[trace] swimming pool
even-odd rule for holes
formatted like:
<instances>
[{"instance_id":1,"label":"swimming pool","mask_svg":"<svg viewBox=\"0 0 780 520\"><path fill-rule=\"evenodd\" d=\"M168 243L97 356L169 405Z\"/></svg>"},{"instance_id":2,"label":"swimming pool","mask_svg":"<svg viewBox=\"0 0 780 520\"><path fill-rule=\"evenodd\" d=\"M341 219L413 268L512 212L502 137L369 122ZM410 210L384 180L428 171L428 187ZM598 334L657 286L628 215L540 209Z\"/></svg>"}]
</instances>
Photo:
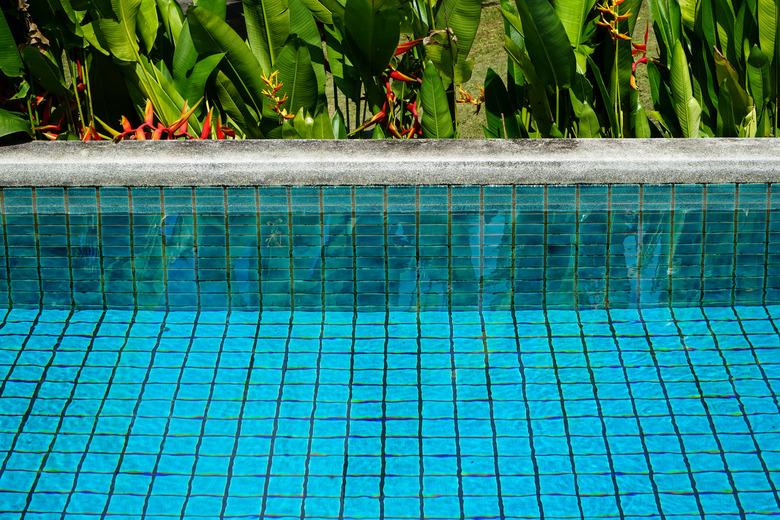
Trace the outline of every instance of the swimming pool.
<instances>
[{"instance_id":1,"label":"swimming pool","mask_svg":"<svg viewBox=\"0 0 780 520\"><path fill-rule=\"evenodd\" d=\"M460 518L755 518L780 514L780 333L780 186L757 184L499 186L139 187L4 188L0 192L2 255L0 268L0 518Z\"/></svg>"}]
</instances>

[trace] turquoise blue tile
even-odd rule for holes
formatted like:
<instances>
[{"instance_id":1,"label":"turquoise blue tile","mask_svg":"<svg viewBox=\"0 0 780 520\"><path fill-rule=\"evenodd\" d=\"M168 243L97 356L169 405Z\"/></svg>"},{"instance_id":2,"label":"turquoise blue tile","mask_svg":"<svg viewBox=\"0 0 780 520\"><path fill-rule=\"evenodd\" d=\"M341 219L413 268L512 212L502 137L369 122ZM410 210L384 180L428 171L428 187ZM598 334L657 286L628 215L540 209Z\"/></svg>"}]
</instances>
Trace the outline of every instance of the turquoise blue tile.
<instances>
[{"instance_id":1,"label":"turquoise blue tile","mask_svg":"<svg viewBox=\"0 0 780 520\"><path fill-rule=\"evenodd\" d=\"M2 193L1 303L14 308L0 317L0 500L12 516L40 518L244 516L331 518L501 517L508 518L733 518L744 512L776 516L778 377L777 270L780 236L776 185L738 185L374 187L101 188L5 189Z\"/></svg>"}]
</instances>

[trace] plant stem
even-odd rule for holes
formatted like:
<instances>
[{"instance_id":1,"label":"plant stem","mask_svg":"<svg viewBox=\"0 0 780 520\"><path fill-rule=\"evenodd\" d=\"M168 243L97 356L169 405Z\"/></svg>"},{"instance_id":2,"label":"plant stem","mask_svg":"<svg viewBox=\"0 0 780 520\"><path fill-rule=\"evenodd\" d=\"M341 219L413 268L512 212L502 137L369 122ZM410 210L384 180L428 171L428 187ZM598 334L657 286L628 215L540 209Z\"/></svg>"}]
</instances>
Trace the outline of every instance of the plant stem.
<instances>
[{"instance_id":1,"label":"plant stem","mask_svg":"<svg viewBox=\"0 0 780 520\"><path fill-rule=\"evenodd\" d=\"M84 65L84 77L86 86L87 98L87 102L89 111L89 115L90 125L94 127L94 112L91 91L91 86L89 74L88 58L86 54L83 55Z\"/></svg>"},{"instance_id":2,"label":"plant stem","mask_svg":"<svg viewBox=\"0 0 780 520\"><path fill-rule=\"evenodd\" d=\"M613 80L614 90L613 94L614 98L614 107L617 123L617 133L616 137L623 137L623 122L622 109L620 97L620 87L619 83L620 79L619 70L619 41L615 39L615 48L613 70Z\"/></svg>"},{"instance_id":3,"label":"plant stem","mask_svg":"<svg viewBox=\"0 0 780 520\"><path fill-rule=\"evenodd\" d=\"M30 121L31 129L32 134L33 132L33 138L35 138L35 131L36 123L34 119L33 111L31 103L31 99L34 95L29 93L26 100L28 116ZM31 89L32 91L32 86Z\"/></svg>"},{"instance_id":4,"label":"plant stem","mask_svg":"<svg viewBox=\"0 0 780 520\"><path fill-rule=\"evenodd\" d=\"M78 78L76 71L75 75L73 70L71 70L72 79L71 83L72 83L73 90L78 111L79 121L82 130L86 127L85 121L82 109L78 91L78 86L77 82ZM69 66L73 68L72 62L68 59ZM80 132L76 128L79 137L81 137Z\"/></svg>"},{"instance_id":5,"label":"plant stem","mask_svg":"<svg viewBox=\"0 0 780 520\"><path fill-rule=\"evenodd\" d=\"M345 116L346 122L345 122L347 129L347 133L349 133L351 127L350 126L350 101L346 96L345 99L345 109L346 111Z\"/></svg>"},{"instance_id":6,"label":"plant stem","mask_svg":"<svg viewBox=\"0 0 780 520\"><path fill-rule=\"evenodd\" d=\"M334 106L337 111L339 110L339 105L338 92L337 87L335 82L335 78L333 78L333 90L334 102Z\"/></svg>"}]
</instances>

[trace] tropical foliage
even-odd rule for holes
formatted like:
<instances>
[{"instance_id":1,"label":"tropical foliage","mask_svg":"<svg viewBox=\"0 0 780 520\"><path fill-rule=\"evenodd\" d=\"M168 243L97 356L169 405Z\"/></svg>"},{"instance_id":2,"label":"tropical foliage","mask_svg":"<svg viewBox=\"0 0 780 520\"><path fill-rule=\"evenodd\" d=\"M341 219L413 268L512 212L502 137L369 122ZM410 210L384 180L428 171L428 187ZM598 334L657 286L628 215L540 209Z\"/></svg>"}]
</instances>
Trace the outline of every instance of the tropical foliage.
<instances>
[{"instance_id":1,"label":"tropical foliage","mask_svg":"<svg viewBox=\"0 0 780 520\"><path fill-rule=\"evenodd\" d=\"M237 30L226 22L226 0L199 0L185 12L175 0L16 0L4 3L0 12L0 73L0 136L20 133L48 139L121 139L211 137L284 138L382 137L454 137L458 131L454 120L457 85L469 77L473 63L467 58L480 20L481 0L442 0L434 4L415 0L242 0L245 25Z\"/></svg>"},{"instance_id":2,"label":"tropical foliage","mask_svg":"<svg viewBox=\"0 0 780 520\"><path fill-rule=\"evenodd\" d=\"M658 111L657 120L663 135L688 137L707 136L748 137L780 136L778 129L778 55L780 51L780 37L778 33L778 0L694 0L649 0L660 53L658 62L651 62L648 67L653 102Z\"/></svg>"},{"instance_id":3,"label":"tropical foliage","mask_svg":"<svg viewBox=\"0 0 780 520\"><path fill-rule=\"evenodd\" d=\"M500 0L505 24L505 47L509 60L506 86L495 72L489 71L485 81L487 117L486 135L493 137L619 137L778 136L778 32L776 0L648 0L660 54L649 58L647 44L649 28L634 30L642 0L556 0ZM646 64L652 107L643 106L635 73ZM633 41L632 34L644 33L643 41Z\"/></svg>"},{"instance_id":4,"label":"tropical foliage","mask_svg":"<svg viewBox=\"0 0 780 520\"><path fill-rule=\"evenodd\" d=\"M776 0L648 0L653 26L636 20L643 0L501 0L508 67L505 77L489 69L482 94L473 95L460 88L471 76L474 63L469 56L480 23L481 0L242 0L242 23L228 23L225 0L198 0L184 11L177 0L5 0L0 3L0 139L117 139L336 138L445 138L459 136L456 103L484 106L486 137L617 137L778 136L778 29ZM657 39L658 56L648 54L648 35ZM637 70L646 67L647 81L637 82Z\"/></svg>"}]
</instances>

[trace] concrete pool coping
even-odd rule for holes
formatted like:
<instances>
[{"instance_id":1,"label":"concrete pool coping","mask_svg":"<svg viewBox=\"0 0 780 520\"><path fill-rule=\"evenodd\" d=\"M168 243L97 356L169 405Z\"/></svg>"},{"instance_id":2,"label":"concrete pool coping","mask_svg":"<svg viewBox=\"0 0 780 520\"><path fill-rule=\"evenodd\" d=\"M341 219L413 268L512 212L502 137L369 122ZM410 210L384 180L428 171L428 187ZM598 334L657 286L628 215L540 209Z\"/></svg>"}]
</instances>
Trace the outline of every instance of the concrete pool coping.
<instances>
[{"instance_id":1,"label":"concrete pool coping","mask_svg":"<svg viewBox=\"0 0 780 520\"><path fill-rule=\"evenodd\" d=\"M442 140L396 141L346 140L322 141L266 140L252 141L124 142L120 143L36 142L0 148L0 186L211 186L274 185L447 185L741 183L780 182L780 139L596 139L590 140L557 139L553 140Z\"/></svg>"}]
</instances>

